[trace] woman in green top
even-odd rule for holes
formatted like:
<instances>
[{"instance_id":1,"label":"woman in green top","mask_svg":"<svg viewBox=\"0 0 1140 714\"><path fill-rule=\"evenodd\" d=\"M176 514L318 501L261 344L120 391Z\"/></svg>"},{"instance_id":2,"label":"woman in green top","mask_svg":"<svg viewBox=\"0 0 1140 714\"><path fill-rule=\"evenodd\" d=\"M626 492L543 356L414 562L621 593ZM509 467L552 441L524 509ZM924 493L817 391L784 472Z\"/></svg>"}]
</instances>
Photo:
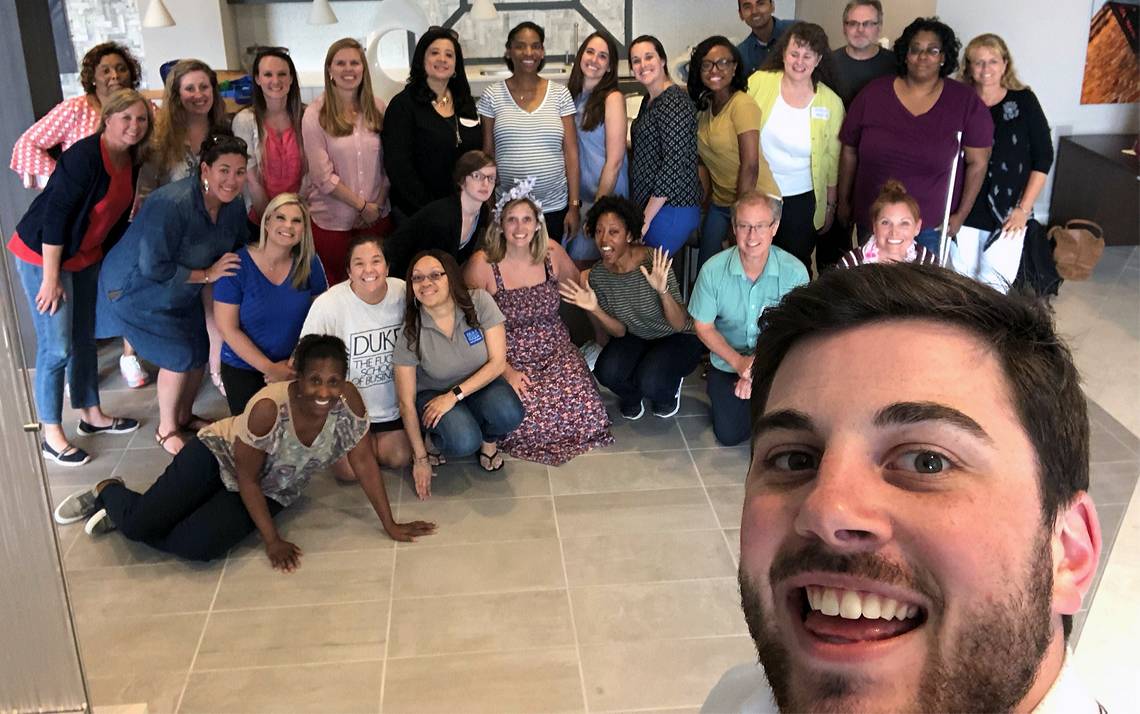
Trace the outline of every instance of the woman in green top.
<instances>
[{"instance_id":1,"label":"woman in green top","mask_svg":"<svg viewBox=\"0 0 1140 714\"><path fill-rule=\"evenodd\" d=\"M327 335L308 335L300 340L293 357L298 379L270 384L251 399L244 413L204 427L178 454L154 484L143 494L129 490L120 479L109 479L67 497L54 512L58 523L72 523L87 517L86 532L91 535L117 528L128 538L188 559L206 561L221 557L255 529L260 533L273 568L291 572L299 566L302 549L281 537L272 519L296 500L315 472L326 469L346 454L386 532L395 540L408 541L435 531L435 524L425 522L397 523L393 517L381 475L367 438L368 418L358 390L346 380L348 361L343 341Z\"/></svg>"}]
</instances>

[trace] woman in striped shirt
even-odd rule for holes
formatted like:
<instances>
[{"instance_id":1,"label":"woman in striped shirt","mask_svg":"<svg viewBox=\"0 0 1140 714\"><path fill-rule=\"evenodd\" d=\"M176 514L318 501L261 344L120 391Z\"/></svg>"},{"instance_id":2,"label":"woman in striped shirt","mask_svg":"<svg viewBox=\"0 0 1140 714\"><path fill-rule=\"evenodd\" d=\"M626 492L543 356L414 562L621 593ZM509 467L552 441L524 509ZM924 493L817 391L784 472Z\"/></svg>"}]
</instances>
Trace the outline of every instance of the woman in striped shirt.
<instances>
[{"instance_id":1,"label":"woman in striped shirt","mask_svg":"<svg viewBox=\"0 0 1140 714\"><path fill-rule=\"evenodd\" d=\"M838 263L839 268L853 268L861 264L883 262L908 262L938 265L938 256L914 240L922 228L920 208L917 202L899 181L888 180L871 206L869 212L872 219L873 235L864 245L847 253Z\"/></svg>"}]
</instances>

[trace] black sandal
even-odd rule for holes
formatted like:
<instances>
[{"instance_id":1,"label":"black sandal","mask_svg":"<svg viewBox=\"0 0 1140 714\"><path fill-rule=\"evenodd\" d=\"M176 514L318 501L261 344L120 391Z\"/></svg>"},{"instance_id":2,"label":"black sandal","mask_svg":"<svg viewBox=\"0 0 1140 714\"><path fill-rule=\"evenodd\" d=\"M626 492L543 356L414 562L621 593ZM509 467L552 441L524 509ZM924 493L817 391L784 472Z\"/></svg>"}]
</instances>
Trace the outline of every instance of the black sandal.
<instances>
[{"instance_id":1,"label":"black sandal","mask_svg":"<svg viewBox=\"0 0 1140 714\"><path fill-rule=\"evenodd\" d=\"M495 472L502 469L504 465L504 461L500 452L497 448L490 454L486 454L481 448L478 452L478 456L480 467L487 472Z\"/></svg>"}]
</instances>

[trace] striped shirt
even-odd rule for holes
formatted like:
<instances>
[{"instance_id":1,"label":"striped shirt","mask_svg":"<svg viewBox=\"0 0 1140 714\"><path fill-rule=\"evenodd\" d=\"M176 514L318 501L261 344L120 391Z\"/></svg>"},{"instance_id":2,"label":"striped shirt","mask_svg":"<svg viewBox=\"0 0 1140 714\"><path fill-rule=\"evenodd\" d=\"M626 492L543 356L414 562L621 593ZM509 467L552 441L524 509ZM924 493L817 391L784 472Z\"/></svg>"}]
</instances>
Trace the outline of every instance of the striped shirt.
<instances>
[{"instance_id":1,"label":"striped shirt","mask_svg":"<svg viewBox=\"0 0 1140 714\"><path fill-rule=\"evenodd\" d=\"M597 296L599 307L609 315L625 325L630 333L642 339L649 340L663 338L678 332L669 322L662 307L662 299L649 284L638 268L625 273L613 273L600 261L591 268L588 281ZM681 295L675 274L671 269L668 273L667 289L675 301L681 304ZM652 254L650 251L640 265L652 270ZM684 331L692 331L691 317L687 322Z\"/></svg>"},{"instance_id":2,"label":"striped shirt","mask_svg":"<svg viewBox=\"0 0 1140 714\"><path fill-rule=\"evenodd\" d=\"M575 115L576 107L566 86L548 80L544 101L532 112L526 112L516 104L504 80L487 87L477 104L478 114L495 120L493 134L500 191L509 191L517 180L532 176L536 178L535 192L544 212L558 211L568 207L568 192L563 145L564 128L562 118Z\"/></svg>"},{"instance_id":3,"label":"striped shirt","mask_svg":"<svg viewBox=\"0 0 1140 714\"><path fill-rule=\"evenodd\" d=\"M859 265L883 262L877 253L869 256L865 246L850 251L843 256L838 263L836 267L847 269L853 268ZM938 255L917 243L912 245L913 256L908 253L908 262L929 265L939 265ZM873 237L868 244L873 245Z\"/></svg>"}]
</instances>

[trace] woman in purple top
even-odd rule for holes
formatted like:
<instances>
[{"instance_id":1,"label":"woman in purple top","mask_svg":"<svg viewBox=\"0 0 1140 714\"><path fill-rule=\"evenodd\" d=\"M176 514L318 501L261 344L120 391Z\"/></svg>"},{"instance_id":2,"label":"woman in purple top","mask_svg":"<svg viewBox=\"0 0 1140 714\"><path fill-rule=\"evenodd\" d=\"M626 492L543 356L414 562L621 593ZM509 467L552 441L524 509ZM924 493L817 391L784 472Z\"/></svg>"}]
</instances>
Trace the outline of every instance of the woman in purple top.
<instances>
[{"instance_id":1,"label":"woman in purple top","mask_svg":"<svg viewBox=\"0 0 1140 714\"><path fill-rule=\"evenodd\" d=\"M936 252L952 165L957 148L957 132L961 132L966 166L959 168L947 233L955 235L973 206L985 176L994 130L988 109L970 88L948 77L957 69L960 44L951 28L933 18L919 18L910 24L894 44L898 76L874 79L858 94L847 113L840 135L842 149L838 187L838 218L842 223L853 219L860 231L860 239L870 232L869 208L888 178L900 181L919 204L929 223L916 240L928 249Z\"/></svg>"}]
</instances>

